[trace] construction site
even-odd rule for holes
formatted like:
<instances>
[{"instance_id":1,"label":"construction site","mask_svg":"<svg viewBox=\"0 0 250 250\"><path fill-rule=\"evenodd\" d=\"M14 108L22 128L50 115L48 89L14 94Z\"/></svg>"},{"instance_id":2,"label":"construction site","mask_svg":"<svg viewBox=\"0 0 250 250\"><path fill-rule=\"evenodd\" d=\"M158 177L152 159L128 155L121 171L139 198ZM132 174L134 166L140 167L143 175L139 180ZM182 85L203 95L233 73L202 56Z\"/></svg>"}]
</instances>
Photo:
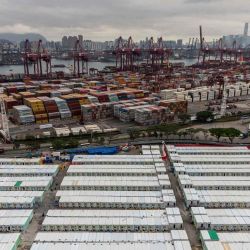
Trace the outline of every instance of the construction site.
<instances>
[{"instance_id":1,"label":"construction site","mask_svg":"<svg viewBox=\"0 0 250 250\"><path fill-rule=\"evenodd\" d=\"M226 47L221 38L211 45L207 41L201 26L199 30L199 38L190 39L185 53L193 53L194 48L197 52L197 62L190 66L179 63L170 62L170 58L175 52L171 49L164 46L163 38L150 38L145 48L138 48L132 38L125 39L121 37L117 38L115 48L107 53L112 53L115 59L115 66L107 67L101 71L88 67L89 57L89 51L84 50L78 39L71 54L73 61L72 74L67 75L62 72L52 72L50 52L45 49L41 40L38 41L36 50L32 49L29 40L25 40L25 50L22 55L25 76L15 81L2 80L0 84L1 96L1 132L6 141L10 141L14 139L24 139L27 134L34 134L37 138L52 136L51 132L42 130L53 128L57 135L67 136L72 133L86 133L124 130L127 124L134 126L149 126L172 123L178 121L179 114L189 114L194 117L198 111L211 110L216 118L240 114L248 116L250 104L250 49L238 47L236 40L231 47Z\"/></svg>"},{"instance_id":2,"label":"construction site","mask_svg":"<svg viewBox=\"0 0 250 250\"><path fill-rule=\"evenodd\" d=\"M0 158L0 248L5 249L23 250L74 249L149 249L176 250L249 249L250 244L249 223L249 173L250 154L249 147L193 145L143 145L135 149L132 154L123 154L117 150L113 152L106 152L101 155L93 152L88 155L81 153L75 155L70 162L64 163L58 158L53 158L53 162L47 163L40 158Z\"/></svg>"}]
</instances>

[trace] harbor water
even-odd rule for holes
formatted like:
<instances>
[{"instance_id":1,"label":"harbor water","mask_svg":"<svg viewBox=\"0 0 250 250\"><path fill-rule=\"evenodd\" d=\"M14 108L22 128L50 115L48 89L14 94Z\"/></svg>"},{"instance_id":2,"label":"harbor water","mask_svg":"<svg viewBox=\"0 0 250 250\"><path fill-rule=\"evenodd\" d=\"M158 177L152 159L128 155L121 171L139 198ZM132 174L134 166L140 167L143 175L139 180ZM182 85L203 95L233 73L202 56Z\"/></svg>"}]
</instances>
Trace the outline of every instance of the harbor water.
<instances>
[{"instance_id":1,"label":"harbor water","mask_svg":"<svg viewBox=\"0 0 250 250\"><path fill-rule=\"evenodd\" d=\"M2 65L4 66L0 66L0 75L7 75L16 74L20 74L24 73L24 69L23 65ZM60 67L52 68L52 72L61 71L65 72L66 73L70 73L70 72L73 68L73 60L64 60L52 59L52 65L65 65L65 67ZM106 66L115 66L115 63L111 62L89 62L89 68L97 68L95 69L101 70ZM197 62L197 59L185 59L183 60L174 60L171 62L176 62L176 63L180 62L184 62L187 66L191 65ZM30 66L30 69L32 73L32 66Z\"/></svg>"}]
</instances>

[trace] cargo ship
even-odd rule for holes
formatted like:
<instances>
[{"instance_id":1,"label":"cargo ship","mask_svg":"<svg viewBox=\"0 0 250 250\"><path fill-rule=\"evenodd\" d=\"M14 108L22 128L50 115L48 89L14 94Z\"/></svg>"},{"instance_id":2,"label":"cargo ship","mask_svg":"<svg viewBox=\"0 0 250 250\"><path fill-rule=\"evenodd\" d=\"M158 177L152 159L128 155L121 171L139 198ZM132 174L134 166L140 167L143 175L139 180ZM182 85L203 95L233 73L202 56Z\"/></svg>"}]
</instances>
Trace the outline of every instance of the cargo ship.
<instances>
[{"instance_id":1,"label":"cargo ship","mask_svg":"<svg viewBox=\"0 0 250 250\"><path fill-rule=\"evenodd\" d=\"M51 66L53 68L63 68L67 67L63 64L56 64Z\"/></svg>"}]
</instances>

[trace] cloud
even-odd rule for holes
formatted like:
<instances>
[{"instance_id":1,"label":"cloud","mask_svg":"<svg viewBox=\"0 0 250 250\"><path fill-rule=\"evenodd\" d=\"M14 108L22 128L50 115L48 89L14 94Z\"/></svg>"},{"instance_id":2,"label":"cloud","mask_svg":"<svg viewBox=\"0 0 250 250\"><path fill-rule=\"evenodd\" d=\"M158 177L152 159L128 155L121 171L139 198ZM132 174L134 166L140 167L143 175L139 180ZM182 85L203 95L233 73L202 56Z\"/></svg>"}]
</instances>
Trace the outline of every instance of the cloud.
<instances>
[{"instance_id":1,"label":"cloud","mask_svg":"<svg viewBox=\"0 0 250 250\"><path fill-rule=\"evenodd\" d=\"M9 33L16 33L21 34L26 33L39 32L39 29L32 28L31 26L26 25L18 23L12 25L8 25L0 26L0 33L8 32Z\"/></svg>"},{"instance_id":2,"label":"cloud","mask_svg":"<svg viewBox=\"0 0 250 250\"><path fill-rule=\"evenodd\" d=\"M204 34L209 37L217 37L223 34L242 33L244 22L249 21L250 5L246 5L246 0L155 0L93 0L89 1L85 0L45 0L41 1L27 0L0 0L0 32L16 32L20 33L31 32L38 32L45 36L49 39L60 40L63 35L73 35L82 34L85 39L102 40L112 40L121 35L125 37L132 35L135 41L152 36L162 36L167 39L198 37L198 26L203 24Z\"/></svg>"},{"instance_id":3,"label":"cloud","mask_svg":"<svg viewBox=\"0 0 250 250\"><path fill-rule=\"evenodd\" d=\"M222 1L224 0L185 0L186 3L190 3L203 4L209 4L209 3Z\"/></svg>"}]
</instances>

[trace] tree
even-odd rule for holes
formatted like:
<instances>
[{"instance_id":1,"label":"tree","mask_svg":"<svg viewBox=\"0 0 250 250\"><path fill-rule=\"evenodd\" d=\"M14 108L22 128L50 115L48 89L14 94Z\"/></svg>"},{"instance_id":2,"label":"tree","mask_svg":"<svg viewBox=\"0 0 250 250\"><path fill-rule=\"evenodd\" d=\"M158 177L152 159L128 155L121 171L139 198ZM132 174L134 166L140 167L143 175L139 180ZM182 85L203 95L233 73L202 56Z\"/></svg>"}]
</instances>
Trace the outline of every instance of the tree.
<instances>
[{"instance_id":1,"label":"tree","mask_svg":"<svg viewBox=\"0 0 250 250\"><path fill-rule=\"evenodd\" d=\"M40 143L37 141L32 141L28 142L28 144L25 144L29 146L31 150L35 150L40 149Z\"/></svg>"},{"instance_id":2,"label":"tree","mask_svg":"<svg viewBox=\"0 0 250 250\"><path fill-rule=\"evenodd\" d=\"M226 138L227 136L232 144L234 139L234 138L239 137L241 133L242 132L234 128L228 128L224 131Z\"/></svg>"},{"instance_id":3,"label":"tree","mask_svg":"<svg viewBox=\"0 0 250 250\"><path fill-rule=\"evenodd\" d=\"M162 128L162 130L167 137L167 139L169 135L176 135L178 131L180 128L180 126L175 124L169 124L165 126Z\"/></svg>"},{"instance_id":4,"label":"tree","mask_svg":"<svg viewBox=\"0 0 250 250\"><path fill-rule=\"evenodd\" d=\"M216 137L218 141L219 143L220 138L225 135L225 132L223 128L212 128L210 129L209 130L210 134L215 137Z\"/></svg>"},{"instance_id":5,"label":"tree","mask_svg":"<svg viewBox=\"0 0 250 250\"><path fill-rule=\"evenodd\" d=\"M71 138L71 139L68 140L67 145L68 148L75 148L79 146L79 141L76 139Z\"/></svg>"},{"instance_id":6,"label":"tree","mask_svg":"<svg viewBox=\"0 0 250 250\"><path fill-rule=\"evenodd\" d=\"M197 122L198 121L203 123L208 122L209 122L213 120L214 120L214 116L212 112L210 111L200 111L202 112L198 112L196 115Z\"/></svg>"},{"instance_id":7,"label":"tree","mask_svg":"<svg viewBox=\"0 0 250 250\"><path fill-rule=\"evenodd\" d=\"M178 119L181 120L182 123L184 124L190 121L191 117L189 114L185 113L182 113L178 115Z\"/></svg>"},{"instance_id":8,"label":"tree","mask_svg":"<svg viewBox=\"0 0 250 250\"><path fill-rule=\"evenodd\" d=\"M154 137L156 137L157 139L158 135L158 134L156 130L154 132Z\"/></svg>"},{"instance_id":9,"label":"tree","mask_svg":"<svg viewBox=\"0 0 250 250\"><path fill-rule=\"evenodd\" d=\"M239 137L241 133L242 132L234 128L211 128L213 129L209 129L209 131L211 135L216 137L219 142L219 139L223 136L228 137L231 143L233 143L234 138Z\"/></svg>"},{"instance_id":10,"label":"tree","mask_svg":"<svg viewBox=\"0 0 250 250\"><path fill-rule=\"evenodd\" d=\"M134 137L133 131L129 131L129 136L131 140L132 140L136 139Z\"/></svg>"},{"instance_id":11,"label":"tree","mask_svg":"<svg viewBox=\"0 0 250 250\"><path fill-rule=\"evenodd\" d=\"M15 149L19 149L21 144L19 142L15 141L14 143L14 147Z\"/></svg>"},{"instance_id":12,"label":"tree","mask_svg":"<svg viewBox=\"0 0 250 250\"><path fill-rule=\"evenodd\" d=\"M103 145L105 141L105 138L103 137L101 137L99 141L101 142L99 143Z\"/></svg>"},{"instance_id":13,"label":"tree","mask_svg":"<svg viewBox=\"0 0 250 250\"><path fill-rule=\"evenodd\" d=\"M140 137L140 131L139 130L129 129L128 132L131 140L133 140L139 137Z\"/></svg>"},{"instance_id":14,"label":"tree","mask_svg":"<svg viewBox=\"0 0 250 250\"><path fill-rule=\"evenodd\" d=\"M36 139L35 136L31 135L26 135L25 139L28 140L35 140Z\"/></svg>"},{"instance_id":15,"label":"tree","mask_svg":"<svg viewBox=\"0 0 250 250\"><path fill-rule=\"evenodd\" d=\"M98 135L96 131L93 131L91 134L92 141L95 141L98 137Z\"/></svg>"},{"instance_id":16,"label":"tree","mask_svg":"<svg viewBox=\"0 0 250 250\"><path fill-rule=\"evenodd\" d=\"M140 132L138 130L134 130L133 133L135 138L141 137L140 136Z\"/></svg>"},{"instance_id":17,"label":"tree","mask_svg":"<svg viewBox=\"0 0 250 250\"><path fill-rule=\"evenodd\" d=\"M154 135L155 134L151 131L149 131L148 134L149 137L153 137Z\"/></svg>"},{"instance_id":18,"label":"tree","mask_svg":"<svg viewBox=\"0 0 250 250\"><path fill-rule=\"evenodd\" d=\"M53 139L52 146L54 149L64 149L66 145L65 146L65 141L61 139L55 139L54 141Z\"/></svg>"}]
</instances>

